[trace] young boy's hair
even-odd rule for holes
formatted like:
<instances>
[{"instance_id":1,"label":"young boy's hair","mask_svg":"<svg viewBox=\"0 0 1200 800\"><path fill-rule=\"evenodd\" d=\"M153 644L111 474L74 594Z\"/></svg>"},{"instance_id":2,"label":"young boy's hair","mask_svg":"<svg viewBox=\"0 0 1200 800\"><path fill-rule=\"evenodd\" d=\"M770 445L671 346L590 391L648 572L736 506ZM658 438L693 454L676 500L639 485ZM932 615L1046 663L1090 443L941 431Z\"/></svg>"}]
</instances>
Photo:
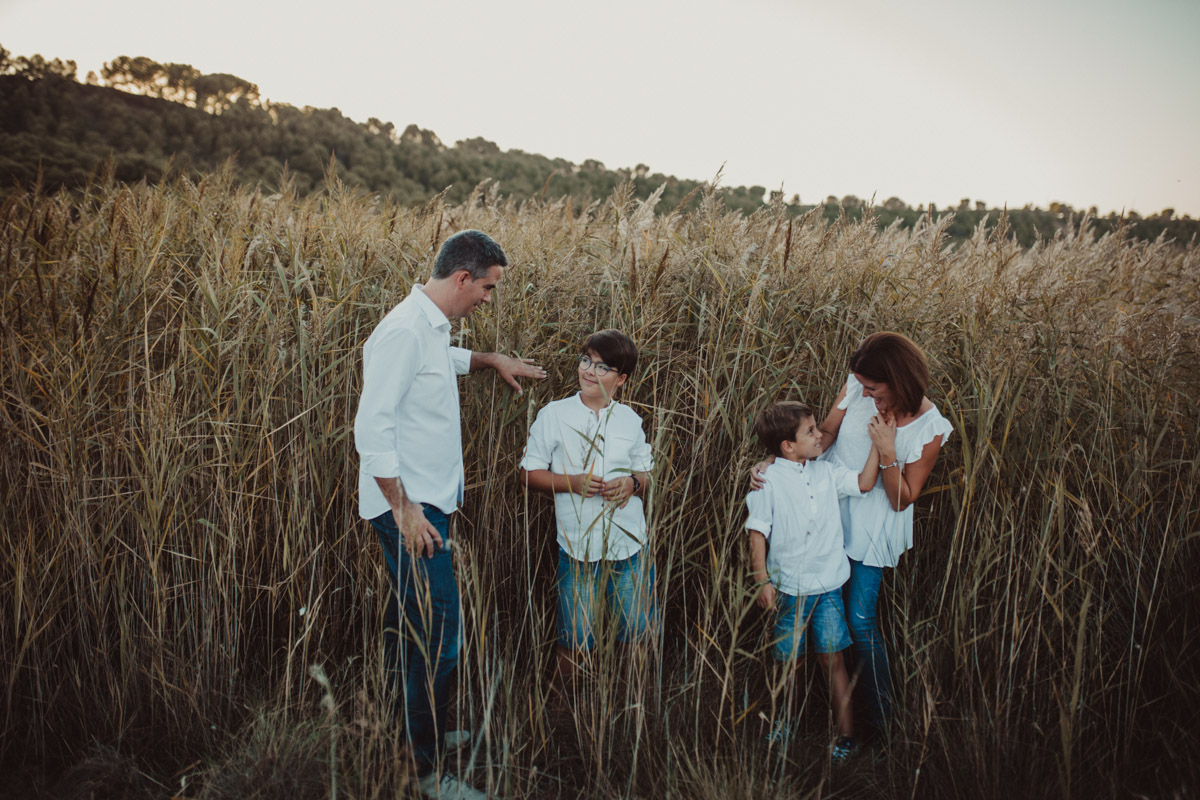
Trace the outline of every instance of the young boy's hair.
<instances>
[{"instance_id":1,"label":"young boy's hair","mask_svg":"<svg viewBox=\"0 0 1200 800\"><path fill-rule=\"evenodd\" d=\"M582 344L580 352L584 355L589 350L597 354L604 363L617 370L618 374L631 375L636 365L638 356L637 349L633 341L624 333L615 329L605 329L596 332L587 337Z\"/></svg>"},{"instance_id":2,"label":"young boy's hair","mask_svg":"<svg viewBox=\"0 0 1200 800\"><path fill-rule=\"evenodd\" d=\"M782 401L773 404L764 409L755 420L753 429L761 445L771 454L777 457L783 457L781 447L782 442L794 439L801 424L808 418L814 416L811 408L805 404L795 401Z\"/></svg>"}]
</instances>

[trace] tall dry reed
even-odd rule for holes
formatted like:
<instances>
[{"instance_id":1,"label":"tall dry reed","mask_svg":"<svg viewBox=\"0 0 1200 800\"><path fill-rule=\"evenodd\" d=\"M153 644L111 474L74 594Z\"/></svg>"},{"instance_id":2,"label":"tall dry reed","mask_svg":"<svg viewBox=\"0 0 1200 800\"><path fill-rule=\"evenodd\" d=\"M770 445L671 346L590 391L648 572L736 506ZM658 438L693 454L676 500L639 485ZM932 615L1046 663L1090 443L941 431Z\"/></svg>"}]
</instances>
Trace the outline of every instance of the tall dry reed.
<instances>
[{"instance_id":1,"label":"tall dry reed","mask_svg":"<svg viewBox=\"0 0 1200 800\"><path fill-rule=\"evenodd\" d=\"M82 196L12 194L0 209L0 369L3 373L0 574L0 664L5 762L73 764L102 747L186 797L392 797L406 792L405 767L380 708L379 605L386 582L373 534L356 516L352 423L360 383L360 346L379 319L428 273L436 247L455 229L482 228L503 244L512 262L497 303L455 333L464 346L536 357L552 375L519 398L488 373L462 383L468 494L456 531L465 626L457 721L477 734L457 768L504 796L787 797L879 791L885 796L1068 796L1195 793L1200 752L1200 605L1198 595L1200 251L1081 231L1022 251L1000 228L948 250L945 217L907 230L788 217L779 206L743 218L709 196L690 214L635 201L626 189L582 210L570 201L513 203L482 187L462 206L390 207L331 180L319 198L245 190L222 172L195 183L125 186L100 176ZM828 762L829 708L821 680L805 674L778 681L765 650L767 619L750 602L742 523L753 414L770 400L792 396L826 409L843 382L854 343L876 329L900 329L925 347L934 375L930 395L956 427L918 505L917 548L886 576L883 614L899 704L888 746L834 771ZM536 408L574 390L573 355L585 334L608 325L625 329L642 347L641 367L624 396L646 419L657 462L649 507L663 624L650 648L599 647L568 713L554 707L549 684L554 556L552 504L518 485L515 466ZM782 749L762 741L771 719L788 699L803 707L804 734Z\"/></svg>"}]
</instances>

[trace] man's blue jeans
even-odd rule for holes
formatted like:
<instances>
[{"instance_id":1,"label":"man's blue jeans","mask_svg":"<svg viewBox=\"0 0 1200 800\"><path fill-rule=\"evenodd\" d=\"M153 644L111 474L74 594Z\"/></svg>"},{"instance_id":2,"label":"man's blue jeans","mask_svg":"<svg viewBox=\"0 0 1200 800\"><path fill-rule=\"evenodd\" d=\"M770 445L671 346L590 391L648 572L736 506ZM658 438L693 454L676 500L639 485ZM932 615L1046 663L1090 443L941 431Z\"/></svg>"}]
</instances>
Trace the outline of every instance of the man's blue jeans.
<instances>
[{"instance_id":1,"label":"man's blue jeans","mask_svg":"<svg viewBox=\"0 0 1200 800\"><path fill-rule=\"evenodd\" d=\"M424 775L438 768L453 685L453 672L458 660L460 637L460 615L458 591L452 565L447 516L435 507L423 503L424 515L442 536L444 546L429 557L422 554L415 557L403 547L399 531L391 510L371 520L383 548L391 590L387 599L383 636L385 672L395 699L394 712L410 743L418 774Z\"/></svg>"},{"instance_id":2,"label":"man's blue jeans","mask_svg":"<svg viewBox=\"0 0 1200 800\"><path fill-rule=\"evenodd\" d=\"M860 695L863 700L868 719L876 728L881 728L890 716L891 706L890 672L886 648L878 623L878 600L884 568L867 566L850 558L851 574L844 591L847 620L853 644L853 651Z\"/></svg>"}]
</instances>

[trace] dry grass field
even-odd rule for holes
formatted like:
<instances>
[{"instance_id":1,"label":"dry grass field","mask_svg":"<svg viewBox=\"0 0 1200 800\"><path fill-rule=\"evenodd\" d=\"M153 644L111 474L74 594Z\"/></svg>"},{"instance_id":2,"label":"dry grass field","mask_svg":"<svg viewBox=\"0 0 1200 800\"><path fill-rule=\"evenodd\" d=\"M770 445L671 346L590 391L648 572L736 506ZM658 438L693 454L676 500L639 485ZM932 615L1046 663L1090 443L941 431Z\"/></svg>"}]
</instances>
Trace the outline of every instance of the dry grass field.
<instances>
[{"instance_id":1,"label":"dry grass field","mask_svg":"<svg viewBox=\"0 0 1200 800\"><path fill-rule=\"evenodd\" d=\"M488 371L461 383L468 497L456 528L465 637L455 723L478 734L455 768L502 797L776 798L821 797L1196 797L1200 779L1200 248L1079 232L1022 250L999 229L948 249L944 217L908 230L789 217L775 207L745 218L710 196L686 214L618 194L583 209L567 200L514 204L483 186L462 206L392 207L330 181L320 197L250 192L220 173L197 183L125 186L100 178L82 195L11 194L0 206L0 730L8 787L52 797L407 798L407 771L380 710L380 600L386 583L375 535L356 513L353 431L362 344L377 321L429 272L436 247L455 229L482 228L503 244L512 263L497 301L456 330L464 346L535 357L551 374L518 397ZM899 708L889 741L836 769L829 764L829 702L819 677L772 685L765 615L751 604L743 523L753 413L774 398L799 398L826 410L844 380L855 342L881 328L902 331L926 348L934 378L929 394L956 427L918 505L916 546L886 578L882 608ZM658 464L649 507L664 626L648 654L601 647L571 715L551 709L553 504L519 486L515 466L537 407L574 390L574 353L584 334L609 325L627 330L643 349L625 398L645 417ZM763 741L773 711L790 691L804 704L802 735L783 748Z\"/></svg>"}]
</instances>

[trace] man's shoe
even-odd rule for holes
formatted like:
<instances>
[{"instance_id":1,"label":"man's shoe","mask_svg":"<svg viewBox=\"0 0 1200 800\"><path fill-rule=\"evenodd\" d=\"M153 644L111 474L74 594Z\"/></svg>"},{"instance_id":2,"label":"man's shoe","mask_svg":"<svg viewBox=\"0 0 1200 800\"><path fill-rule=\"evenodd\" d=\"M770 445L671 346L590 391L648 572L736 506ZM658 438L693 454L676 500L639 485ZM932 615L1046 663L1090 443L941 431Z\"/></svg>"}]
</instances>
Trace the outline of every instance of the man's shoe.
<instances>
[{"instance_id":1,"label":"man's shoe","mask_svg":"<svg viewBox=\"0 0 1200 800\"><path fill-rule=\"evenodd\" d=\"M460 749L470 743L472 739L472 732L468 730L454 730L446 733L444 739L444 746L447 751L452 751Z\"/></svg>"},{"instance_id":2,"label":"man's shoe","mask_svg":"<svg viewBox=\"0 0 1200 800\"><path fill-rule=\"evenodd\" d=\"M440 800L487 800L487 795L461 782L454 776L449 774L439 775L434 771L417 781L422 797Z\"/></svg>"}]
</instances>

